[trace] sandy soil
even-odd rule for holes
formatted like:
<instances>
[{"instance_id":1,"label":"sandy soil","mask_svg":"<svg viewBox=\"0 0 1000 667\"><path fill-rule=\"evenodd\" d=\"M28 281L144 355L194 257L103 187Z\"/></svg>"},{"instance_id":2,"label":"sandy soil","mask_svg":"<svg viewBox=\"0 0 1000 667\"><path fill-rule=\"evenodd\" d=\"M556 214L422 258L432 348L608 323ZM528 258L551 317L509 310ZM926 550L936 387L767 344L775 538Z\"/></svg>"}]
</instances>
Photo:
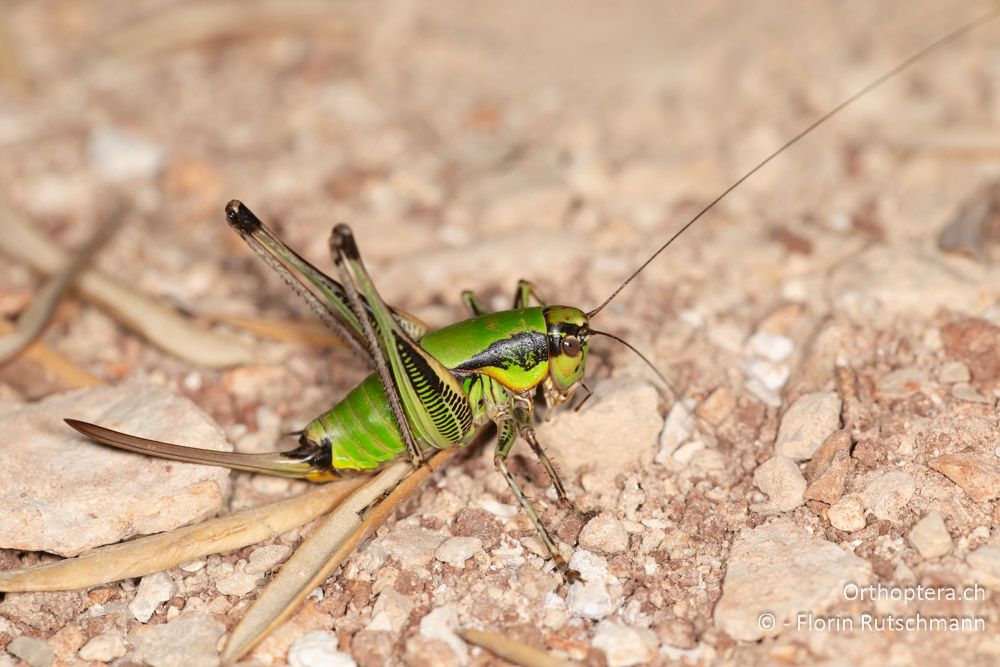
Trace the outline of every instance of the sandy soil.
<instances>
[{"instance_id":1,"label":"sandy soil","mask_svg":"<svg viewBox=\"0 0 1000 667\"><path fill-rule=\"evenodd\" d=\"M674 399L632 355L606 340L593 341L589 382L599 393L581 413L564 412L542 432L580 509L601 513L586 526L547 496L544 473L525 448L512 465L562 541L580 553L594 579L592 597L566 590L537 553L530 525L493 469L491 446L472 450L426 490L248 659L256 664L286 664L290 644L310 630L328 630L358 664L506 664L448 635L453 624L491 629L584 664L899 664L993 663L999 658L1000 444L1000 291L994 222L984 221L978 260L943 253L937 237L966 208L985 202L998 169L998 24L980 30L913 68L848 111L745 184L665 253L594 322L645 350L697 413L658 436ZM325 268L330 225L349 221L384 298L439 326L464 317L459 291L472 288L494 307L506 307L517 278L530 278L551 301L592 308L706 201L810 120L987 5L946 3L632 3L618 10L601 3L341 3L241 4L70 2L10 2L0 23L0 194L6 205L64 248L78 247L95 227L106 199L125 194L131 207L121 230L94 262L102 272L192 314L308 320L311 313L243 245L224 223L223 205L236 196L275 226L290 245ZM255 361L223 371L201 368L160 350L84 299L63 303L42 341L109 384L127 380L160 385L191 399L216 420L239 450L262 451L343 396L366 372L346 351L278 341L219 326L253 345ZM152 659L129 640L141 624L127 608L136 580L82 593L8 596L0 606L0 649L23 636L44 639L60 665L84 664L80 648L102 632L125 640L121 663L181 664L186 658ZM259 588L226 596L214 583L246 566L250 548L167 573L176 588L147 624L164 624L195 608L211 623L233 628ZM839 594L809 594L811 568L829 567L890 587L984 587L984 599L951 603L862 605ZM906 617L922 614L983 618L984 628L968 632L796 628L795 611L855 619L866 610ZM805 394L835 398L834 422L806 454L775 447L791 406ZM73 388L24 357L0 368L0 397L9 406ZM0 256L0 311L12 320L33 297L42 281L31 268ZM847 433L842 473L819 500L800 488L824 475L814 450L830 432ZM284 497L304 485L234 476L231 510ZM754 635L742 620L756 595L777 603L784 585L791 624ZM820 554L778 571L754 560L754 537ZM459 568L437 549L454 535L479 538L481 547ZM38 561L36 556L7 550L4 568ZM296 546L298 531L273 543ZM830 411L801 417L812 426ZM18 661L1 650L0 665Z\"/></svg>"}]
</instances>

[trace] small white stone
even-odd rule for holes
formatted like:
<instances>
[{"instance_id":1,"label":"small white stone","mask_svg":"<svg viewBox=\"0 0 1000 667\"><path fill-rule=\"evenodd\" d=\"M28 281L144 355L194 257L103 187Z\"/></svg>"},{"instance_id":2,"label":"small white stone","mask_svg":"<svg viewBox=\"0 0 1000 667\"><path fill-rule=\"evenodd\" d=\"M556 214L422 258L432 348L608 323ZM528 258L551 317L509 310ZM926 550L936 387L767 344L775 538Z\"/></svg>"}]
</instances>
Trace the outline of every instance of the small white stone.
<instances>
[{"instance_id":1,"label":"small white stone","mask_svg":"<svg viewBox=\"0 0 1000 667\"><path fill-rule=\"evenodd\" d=\"M867 484L863 494L864 504L879 520L895 520L909 501L916 489L916 483L912 476L902 471L892 471L875 478Z\"/></svg>"},{"instance_id":2,"label":"small white stone","mask_svg":"<svg viewBox=\"0 0 1000 667\"><path fill-rule=\"evenodd\" d=\"M795 401L782 418L775 445L776 452L797 461L810 459L823 442L840 426L841 400L835 392L816 392L804 394Z\"/></svg>"},{"instance_id":3,"label":"small white stone","mask_svg":"<svg viewBox=\"0 0 1000 667\"><path fill-rule=\"evenodd\" d=\"M599 620L611 614L617 607L608 589L609 575L606 559L582 549L575 552L569 562L569 567L579 572L582 580L570 585L567 602L570 612L577 616L594 620Z\"/></svg>"},{"instance_id":4,"label":"small white stone","mask_svg":"<svg viewBox=\"0 0 1000 667\"><path fill-rule=\"evenodd\" d=\"M134 649L129 658L134 662L165 667L205 665L219 665L219 640L226 628L210 614L203 611L187 611L165 624L148 625L132 629L128 636L128 643Z\"/></svg>"},{"instance_id":5,"label":"small white stone","mask_svg":"<svg viewBox=\"0 0 1000 667\"><path fill-rule=\"evenodd\" d=\"M185 572L194 573L203 569L207 563L206 559L202 558L180 564L179 568Z\"/></svg>"},{"instance_id":6,"label":"small white stone","mask_svg":"<svg viewBox=\"0 0 1000 667\"><path fill-rule=\"evenodd\" d=\"M787 630L793 635L797 615L801 613L825 614L830 608L843 602L843 588L846 582L866 583L872 579L871 565L848 550L822 539L786 518L780 518L752 529L745 528L737 535L730 552L721 596L714 609L715 627L740 641L755 641L766 636L774 636Z\"/></svg>"},{"instance_id":7,"label":"small white stone","mask_svg":"<svg viewBox=\"0 0 1000 667\"><path fill-rule=\"evenodd\" d=\"M314 630L303 635L294 641L289 649L287 658L289 664L293 667L356 667L356 662L349 654L339 651L339 640L335 633L323 630Z\"/></svg>"},{"instance_id":8,"label":"small white stone","mask_svg":"<svg viewBox=\"0 0 1000 667\"><path fill-rule=\"evenodd\" d=\"M798 466L791 458L777 454L758 466L754 474L754 485L768 496L769 501L761 510L774 510L780 512L790 511L805 503L804 494L807 487L807 483Z\"/></svg>"},{"instance_id":9,"label":"small white stone","mask_svg":"<svg viewBox=\"0 0 1000 667\"><path fill-rule=\"evenodd\" d=\"M941 516L938 512L931 512L913 526L909 534L909 540L923 558L927 559L940 557L950 552L954 546L950 535Z\"/></svg>"},{"instance_id":10,"label":"small white stone","mask_svg":"<svg viewBox=\"0 0 1000 667\"><path fill-rule=\"evenodd\" d=\"M136 592L135 598L127 605L135 618L142 623L148 622L160 604L169 600L176 594L177 588L170 576L164 572L158 572L142 578Z\"/></svg>"},{"instance_id":11,"label":"small white stone","mask_svg":"<svg viewBox=\"0 0 1000 667\"><path fill-rule=\"evenodd\" d=\"M965 402L978 403L986 405L993 405L995 400L987 397L976 390L969 384L955 384L952 388L951 393L954 398Z\"/></svg>"},{"instance_id":12,"label":"small white stone","mask_svg":"<svg viewBox=\"0 0 1000 667\"><path fill-rule=\"evenodd\" d=\"M122 637L115 633L108 632L97 635L91 639L79 650L78 654L81 659L86 661L107 662L123 656L126 652L126 648Z\"/></svg>"},{"instance_id":13,"label":"small white stone","mask_svg":"<svg viewBox=\"0 0 1000 667\"><path fill-rule=\"evenodd\" d=\"M291 546L280 544L274 544L256 548L250 553L245 570L248 574L265 574L271 571L280 563L289 557L292 551Z\"/></svg>"},{"instance_id":14,"label":"small white stone","mask_svg":"<svg viewBox=\"0 0 1000 667\"><path fill-rule=\"evenodd\" d=\"M11 654L22 660L31 667L48 667L53 663L55 656L55 649L43 639L25 636L18 636L8 643L6 650Z\"/></svg>"},{"instance_id":15,"label":"small white stone","mask_svg":"<svg viewBox=\"0 0 1000 667\"><path fill-rule=\"evenodd\" d=\"M622 523L611 512L601 512L584 526L579 535L579 544L583 549L604 554L611 554L622 553L628 549L629 541L629 536Z\"/></svg>"},{"instance_id":16,"label":"small white stone","mask_svg":"<svg viewBox=\"0 0 1000 667\"><path fill-rule=\"evenodd\" d=\"M696 439L686 443L675 450L670 458L675 462L682 465L687 465L694 457L697 453L705 449L705 443L698 439Z\"/></svg>"},{"instance_id":17,"label":"small white stone","mask_svg":"<svg viewBox=\"0 0 1000 667\"><path fill-rule=\"evenodd\" d=\"M609 667L630 667L634 665L645 664L651 660L653 656L649 646L644 642L641 634L635 629L612 619L606 619L597 624L592 645L604 652Z\"/></svg>"},{"instance_id":18,"label":"small white stone","mask_svg":"<svg viewBox=\"0 0 1000 667\"><path fill-rule=\"evenodd\" d=\"M102 127L94 130L89 137L88 154L90 164L94 171L106 180L116 182L132 178L147 179L155 175L163 165L166 153L164 148L121 129L112 127Z\"/></svg>"},{"instance_id":19,"label":"small white stone","mask_svg":"<svg viewBox=\"0 0 1000 667\"><path fill-rule=\"evenodd\" d=\"M215 582L215 586L218 591L225 595L231 595L242 597L255 589L259 580L258 575L241 572L236 572Z\"/></svg>"},{"instance_id":20,"label":"small white stone","mask_svg":"<svg viewBox=\"0 0 1000 667\"><path fill-rule=\"evenodd\" d=\"M465 561L472 557L476 552L482 549L482 543L479 538L458 536L447 539L441 545L435 552L435 558L440 561L457 568L464 568Z\"/></svg>"},{"instance_id":21,"label":"small white stone","mask_svg":"<svg viewBox=\"0 0 1000 667\"><path fill-rule=\"evenodd\" d=\"M422 618L420 622L420 635L429 639L440 640L449 646L458 657L462 664L466 664L468 659L468 650L465 643L454 631L458 624L458 616L456 610L450 606L444 606L433 610Z\"/></svg>"},{"instance_id":22,"label":"small white stone","mask_svg":"<svg viewBox=\"0 0 1000 667\"><path fill-rule=\"evenodd\" d=\"M372 609L372 620L365 629L372 630L389 631L398 633L404 628L409 619L409 615L413 608L413 603L407 598L393 588L386 588L381 592Z\"/></svg>"},{"instance_id":23,"label":"small white stone","mask_svg":"<svg viewBox=\"0 0 1000 667\"><path fill-rule=\"evenodd\" d=\"M949 361L940 365L936 370L937 379L941 382L950 384L959 383L966 383L970 381L971 375L969 368L965 363L958 361Z\"/></svg>"},{"instance_id":24,"label":"small white stone","mask_svg":"<svg viewBox=\"0 0 1000 667\"><path fill-rule=\"evenodd\" d=\"M863 529L866 524L864 513L864 505L857 495L851 494L844 496L829 508L827 516L832 526L842 531L851 532Z\"/></svg>"},{"instance_id":25,"label":"small white stone","mask_svg":"<svg viewBox=\"0 0 1000 667\"><path fill-rule=\"evenodd\" d=\"M517 515L518 511L517 506L505 504L489 498L480 498L477 502L477 506L499 518L504 519L508 519Z\"/></svg>"},{"instance_id":26,"label":"small white stone","mask_svg":"<svg viewBox=\"0 0 1000 667\"><path fill-rule=\"evenodd\" d=\"M744 370L749 377L758 381L765 388L773 392L779 391L786 383L790 375L790 368L785 364L773 362L761 359L751 359L744 362L743 366Z\"/></svg>"},{"instance_id":27,"label":"small white stone","mask_svg":"<svg viewBox=\"0 0 1000 667\"><path fill-rule=\"evenodd\" d=\"M894 399L903 399L919 391L927 383L927 378L922 370L912 367L905 367L891 372L884 376L877 382L876 387L878 394L885 398Z\"/></svg>"},{"instance_id":28,"label":"small white stone","mask_svg":"<svg viewBox=\"0 0 1000 667\"><path fill-rule=\"evenodd\" d=\"M1000 545L989 544L981 546L967 556L967 562L969 566L975 569L975 580L979 583L996 591L1000 591Z\"/></svg>"},{"instance_id":29,"label":"small white stone","mask_svg":"<svg viewBox=\"0 0 1000 667\"><path fill-rule=\"evenodd\" d=\"M764 331L757 331L748 341L749 351L756 356L775 363L785 361L794 349L794 344L792 340L784 336Z\"/></svg>"},{"instance_id":30,"label":"small white stone","mask_svg":"<svg viewBox=\"0 0 1000 667\"><path fill-rule=\"evenodd\" d=\"M655 462L661 464L684 442L689 438L694 429L695 423L693 415L695 404L693 399L688 398L674 403L669 412L659 437L659 450L655 458Z\"/></svg>"}]
</instances>

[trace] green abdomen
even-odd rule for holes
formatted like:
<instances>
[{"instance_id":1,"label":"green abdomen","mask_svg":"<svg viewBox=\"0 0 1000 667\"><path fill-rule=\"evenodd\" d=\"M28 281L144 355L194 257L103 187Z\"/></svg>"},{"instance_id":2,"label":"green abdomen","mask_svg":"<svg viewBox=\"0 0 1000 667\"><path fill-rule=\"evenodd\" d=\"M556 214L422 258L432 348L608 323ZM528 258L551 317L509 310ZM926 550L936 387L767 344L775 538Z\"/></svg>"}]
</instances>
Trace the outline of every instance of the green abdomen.
<instances>
[{"instance_id":1,"label":"green abdomen","mask_svg":"<svg viewBox=\"0 0 1000 667\"><path fill-rule=\"evenodd\" d=\"M366 378L341 401L306 426L303 434L311 442L329 449L331 456L331 466L335 469L367 470L376 468L404 452L406 448L395 422L385 394L377 375L373 373Z\"/></svg>"}]
</instances>

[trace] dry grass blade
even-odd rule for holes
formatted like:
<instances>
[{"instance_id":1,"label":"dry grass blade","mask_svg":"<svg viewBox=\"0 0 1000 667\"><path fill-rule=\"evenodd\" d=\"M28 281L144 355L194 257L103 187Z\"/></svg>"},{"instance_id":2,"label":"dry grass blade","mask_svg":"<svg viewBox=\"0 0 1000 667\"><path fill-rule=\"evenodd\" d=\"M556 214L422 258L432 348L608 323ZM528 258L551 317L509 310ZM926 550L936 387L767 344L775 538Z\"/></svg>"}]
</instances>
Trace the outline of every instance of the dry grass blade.
<instances>
[{"instance_id":1,"label":"dry grass blade","mask_svg":"<svg viewBox=\"0 0 1000 667\"><path fill-rule=\"evenodd\" d=\"M512 640L492 632L474 629L460 629L456 631L463 640L486 649L505 660L524 667L565 667L568 663L555 658L544 651L520 642Z\"/></svg>"},{"instance_id":2,"label":"dry grass blade","mask_svg":"<svg viewBox=\"0 0 1000 667\"><path fill-rule=\"evenodd\" d=\"M105 383L102 379L90 373L42 342L34 342L28 346L21 357L38 364L54 376L71 387L78 388L99 385ZM13 326L4 321L0 320L0 334L7 334L15 331Z\"/></svg>"},{"instance_id":3,"label":"dry grass blade","mask_svg":"<svg viewBox=\"0 0 1000 667\"><path fill-rule=\"evenodd\" d=\"M91 270L83 272L77 280L77 289L88 299L106 309L122 323L141 334L161 348L193 363L208 367L224 367L247 363L253 358L251 350L241 342L197 327L178 313L143 294ZM53 274L68 262L65 253L31 228L27 222L5 209L0 209L4 233L0 235L0 251L44 273Z\"/></svg>"},{"instance_id":4,"label":"dry grass blade","mask_svg":"<svg viewBox=\"0 0 1000 667\"><path fill-rule=\"evenodd\" d=\"M257 318L246 318L233 315L215 313L204 315L207 319L240 328L262 336L276 340L301 343L326 347L337 347L346 348L344 342L327 327L323 323Z\"/></svg>"},{"instance_id":5,"label":"dry grass blade","mask_svg":"<svg viewBox=\"0 0 1000 667\"><path fill-rule=\"evenodd\" d=\"M345 20L345 6L321 2L298 0L294 2L275 2L198 4L173 10L111 35L106 42L107 52L124 59L169 52L211 41L249 36L274 34L291 31L305 31L336 37L348 37L355 22Z\"/></svg>"},{"instance_id":6,"label":"dry grass blade","mask_svg":"<svg viewBox=\"0 0 1000 667\"><path fill-rule=\"evenodd\" d=\"M48 591L80 589L157 572L206 555L232 550L276 537L328 511L364 481L354 479L326 484L308 493L262 507L250 509L190 526L92 550L74 558L27 568L0 571L0 592Z\"/></svg>"},{"instance_id":7,"label":"dry grass blade","mask_svg":"<svg viewBox=\"0 0 1000 667\"><path fill-rule=\"evenodd\" d=\"M237 660L255 646L268 632L286 619L303 599L352 553L359 543L375 531L405 499L413 493L431 472L442 466L458 449L440 451L427 465L414 470L408 462L399 462L388 467L345 502L306 540L285 564L233 631L224 650L222 660L227 663ZM387 491L388 496L377 505L366 512L362 521L358 514Z\"/></svg>"},{"instance_id":8,"label":"dry grass blade","mask_svg":"<svg viewBox=\"0 0 1000 667\"><path fill-rule=\"evenodd\" d=\"M113 236L121 221L121 208L117 208L98 229L89 241L78 251L72 257L61 270L53 274L37 293L36 297L20 315L14 332L0 338L0 364L14 357L39 336L49 322L63 296L90 260Z\"/></svg>"}]
</instances>

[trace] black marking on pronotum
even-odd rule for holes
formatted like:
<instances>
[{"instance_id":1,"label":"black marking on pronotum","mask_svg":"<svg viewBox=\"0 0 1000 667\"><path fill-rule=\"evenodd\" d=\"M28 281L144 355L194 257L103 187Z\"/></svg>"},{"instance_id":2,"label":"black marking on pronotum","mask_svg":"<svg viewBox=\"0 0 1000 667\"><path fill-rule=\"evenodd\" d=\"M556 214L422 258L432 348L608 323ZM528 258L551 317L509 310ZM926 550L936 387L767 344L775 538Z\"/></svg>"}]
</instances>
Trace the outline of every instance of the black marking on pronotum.
<instances>
[{"instance_id":1,"label":"black marking on pronotum","mask_svg":"<svg viewBox=\"0 0 1000 667\"><path fill-rule=\"evenodd\" d=\"M525 331L493 343L485 350L479 353L453 368L457 371L470 371L488 367L494 367L506 370L515 365L526 371L547 359L548 343L546 335L536 331Z\"/></svg>"},{"instance_id":2,"label":"black marking on pronotum","mask_svg":"<svg viewBox=\"0 0 1000 667\"><path fill-rule=\"evenodd\" d=\"M262 227L262 223L259 218L248 209L241 201L234 199L227 204L225 209L228 222L233 227L239 232L247 234L251 233Z\"/></svg>"}]
</instances>

